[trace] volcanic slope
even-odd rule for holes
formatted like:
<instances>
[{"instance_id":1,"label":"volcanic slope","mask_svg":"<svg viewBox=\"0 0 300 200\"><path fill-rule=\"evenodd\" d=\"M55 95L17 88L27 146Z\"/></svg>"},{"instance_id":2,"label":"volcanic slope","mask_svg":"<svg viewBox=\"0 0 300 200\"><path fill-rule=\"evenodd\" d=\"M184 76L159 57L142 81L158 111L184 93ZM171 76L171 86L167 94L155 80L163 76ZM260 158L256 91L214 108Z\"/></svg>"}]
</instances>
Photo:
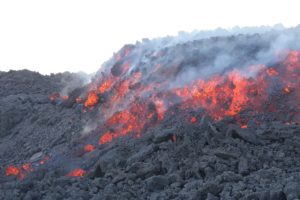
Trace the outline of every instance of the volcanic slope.
<instances>
[{"instance_id":1,"label":"volcanic slope","mask_svg":"<svg viewBox=\"0 0 300 200\"><path fill-rule=\"evenodd\" d=\"M217 37L173 43L167 39L149 41L125 46L97 72L91 83L84 85L85 79L79 75L67 73L45 76L29 71L0 72L0 162L0 199L162 199L288 199L300 199L300 144L299 105L300 49L295 41L299 41L299 28L281 31L271 31L263 34L237 35L226 37Z\"/></svg>"}]
</instances>

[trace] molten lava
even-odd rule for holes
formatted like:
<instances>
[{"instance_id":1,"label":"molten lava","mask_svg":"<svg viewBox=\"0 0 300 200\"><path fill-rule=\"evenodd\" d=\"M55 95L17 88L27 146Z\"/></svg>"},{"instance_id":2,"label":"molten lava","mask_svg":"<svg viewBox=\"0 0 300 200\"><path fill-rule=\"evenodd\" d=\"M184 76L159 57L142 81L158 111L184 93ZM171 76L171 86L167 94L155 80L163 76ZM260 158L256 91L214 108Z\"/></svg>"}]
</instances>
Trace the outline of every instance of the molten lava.
<instances>
[{"instance_id":1,"label":"molten lava","mask_svg":"<svg viewBox=\"0 0 300 200\"><path fill-rule=\"evenodd\" d=\"M252 65L247 67L235 68L231 68L221 74L214 74L209 77L196 79L179 86L175 88L170 77L176 76L176 67L168 66L164 64L157 64L146 70L141 70L137 67L133 70L134 66L128 56L133 48L129 46L115 55L115 63L92 83L89 86L87 98L84 100L79 97L76 100L77 104L83 102L86 108L100 107L101 117L98 130L101 130L101 135L98 142L101 145L110 142L115 138L131 134L136 137L140 137L143 131L150 126L154 126L165 119L165 115L171 107L177 106L180 112L187 110L203 110L215 120L221 120L225 117L231 117L243 128L247 128L247 124L251 117L260 114L276 116L282 112L279 100L273 100L276 96L283 95L282 99L289 102L290 106L295 108L294 113L299 114L300 88L300 62L299 64L300 51L293 50L285 52L286 56L283 60L269 66L262 64ZM83 148L85 152L93 151L95 147L92 145L87 145ZM190 115L189 123L197 123L197 118ZM54 94L49 98L54 100L59 97L59 94ZM99 104L99 96L104 96L104 100ZM173 111L168 113L170 115L176 115L177 113ZM162 53L158 53L152 56L158 57ZM259 119L254 122L259 125ZM240 115L246 111L247 115ZM83 109L84 113L89 109ZM276 91L280 91L275 96Z\"/></svg>"},{"instance_id":2,"label":"molten lava","mask_svg":"<svg viewBox=\"0 0 300 200\"><path fill-rule=\"evenodd\" d=\"M63 100L68 100L69 98L69 96L65 95L63 96L62 97Z\"/></svg>"},{"instance_id":3,"label":"molten lava","mask_svg":"<svg viewBox=\"0 0 300 200\"><path fill-rule=\"evenodd\" d=\"M6 176L14 176L18 178L19 180L23 180L25 176L33 171L33 169L31 163L28 163L24 164L20 167L12 166L12 165L7 167L5 173Z\"/></svg>"},{"instance_id":4,"label":"molten lava","mask_svg":"<svg viewBox=\"0 0 300 200\"><path fill-rule=\"evenodd\" d=\"M152 78L150 81L142 82L144 73L138 71L133 73L129 76L119 77L114 77L109 73L100 80L100 84L97 91L91 91L85 103L86 108L94 106L98 103L98 95L108 91L110 93L106 102L101 106L101 110L104 122L101 126L103 133L99 140L99 144L104 144L111 141L115 138L134 133L138 138L142 131L150 124L154 125L158 122L163 120L167 111L171 106L178 105L181 110L191 109L195 110L200 109L204 109L214 120L221 120L227 116L232 117L236 120L238 124L247 123L249 119L242 119L239 113L247 111L249 116L261 113L267 114L268 112L277 113L280 105L273 101L269 91L280 89L284 94L289 95L293 94L292 105L299 109L300 91L300 74L299 51L290 51L283 61L269 67L265 65L253 65L243 68L238 69L236 68L223 74L214 75L206 79L199 79L177 88L169 87L168 79L157 81L157 78ZM117 66L122 74L128 71L131 67L130 62L125 62L121 65ZM163 65L157 64L152 71L153 76L162 71ZM197 118L192 116L189 123L197 123ZM247 70L253 76L248 76ZM241 125L242 128L246 128L246 125Z\"/></svg>"},{"instance_id":5,"label":"molten lava","mask_svg":"<svg viewBox=\"0 0 300 200\"><path fill-rule=\"evenodd\" d=\"M86 146L85 144L84 150L86 153L91 152L95 150L95 146L91 144L87 144Z\"/></svg>"},{"instance_id":6,"label":"molten lava","mask_svg":"<svg viewBox=\"0 0 300 200\"><path fill-rule=\"evenodd\" d=\"M22 164L22 169L27 172L32 172L33 170L31 163L27 163L23 165Z\"/></svg>"},{"instance_id":7,"label":"molten lava","mask_svg":"<svg viewBox=\"0 0 300 200\"><path fill-rule=\"evenodd\" d=\"M111 86L113 81L114 80L110 79L106 81L98 88L99 93L101 94L105 92L109 89L110 89Z\"/></svg>"},{"instance_id":8,"label":"molten lava","mask_svg":"<svg viewBox=\"0 0 300 200\"><path fill-rule=\"evenodd\" d=\"M278 76L279 74L277 70L275 68L271 67L266 70L266 71L269 76Z\"/></svg>"},{"instance_id":9,"label":"molten lava","mask_svg":"<svg viewBox=\"0 0 300 200\"><path fill-rule=\"evenodd\" d=\"M106 133L104 133L100 138L98 143L100 144L104 144L112 141L113 137L114 137L112 133L108 132Z\"/></svg>"},{"instance_id":10,"label":"molten lava","mask_svg":"<svg viewBox=\"0 0 300 200\"><path fill-rule=\"evenodd\" d=\"M245 129L249 127L246 125L243 125L239 126L243 129Z\"/></svg>"},{"instance_id":11,"label":"molten lava","mask_svg":"<svg viewBox=\"0 0 300 200\"><path fill-rule=\"evenodd\" d=\"M72 177L81 177L85 176L86 172L85 170L78 168L71 171L71 172L67 174L67 176Z\"/></svg>"},{"instance_id":12,"label":"molten lava","mask_svg":"<svg viewBox=\"0 0 300 200\"><path fill-rule=\"evenodd\" d=\"M197 122L197 118L196 117L192 117L190 120L191 123L196 123Z\"/></svg>"},{"instance_id":13,"label":"molten lava","mask_svg":"<svg viewBox=\"0 0 300 200\"><path fill-rule=\"evenodd\" d=\"M60 94L56 92L52 94L52 96L51 94L49 98L51 102L53 102L58 98L60 97Z\"/></svg>"},{"instance_id":14,"label":"molten lava","mask_svg":"<svg viewBox=\"0 0 300 200\"><path fill-rule=\"evenodd\" d=\"M87 99L84 104L86 108L87 107L91 107L95 106L98 102L99 98L96 92L97 91L90 91L88 95Z\"/></svg>"},{"instance_id":15,"label":"molten lava","mask_svg":"<svg viewBox=\"0 0 300 200\"><path fill-rule=\"evenodd\" d=\"M20 169L14 166L8 166L6 169L5 175L8 176L18 176L20 173Z\"/></svg>"}]
</instances>

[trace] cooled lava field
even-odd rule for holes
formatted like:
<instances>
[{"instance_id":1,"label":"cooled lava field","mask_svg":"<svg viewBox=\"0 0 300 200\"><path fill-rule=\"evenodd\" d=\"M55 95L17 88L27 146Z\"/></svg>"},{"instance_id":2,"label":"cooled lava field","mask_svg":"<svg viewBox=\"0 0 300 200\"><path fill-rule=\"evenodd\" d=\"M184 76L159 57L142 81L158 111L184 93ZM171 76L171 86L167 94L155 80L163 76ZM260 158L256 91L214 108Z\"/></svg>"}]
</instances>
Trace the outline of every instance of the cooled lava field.
<instances>
[{"instance_id":1,"label":"cooled lava field","mask_svg":"<svg viewBox=\"0 0 300 200\"><path fill-rule=\"evenodd\" d=\"M180 36L146 40L125 46L116 53L92 76L67 72L45 76L38 73L25 70L19 71L0 72L0 199L49 200L63 199L124 200L138 199L159 200L169 199L180 200L235 200L239 199L252 200L289 200L300 199L300 26L291 29L271 30L258 33L233 34L228 36L198 37L188 34L183 40Z\"/></svg>"}]
</instances>

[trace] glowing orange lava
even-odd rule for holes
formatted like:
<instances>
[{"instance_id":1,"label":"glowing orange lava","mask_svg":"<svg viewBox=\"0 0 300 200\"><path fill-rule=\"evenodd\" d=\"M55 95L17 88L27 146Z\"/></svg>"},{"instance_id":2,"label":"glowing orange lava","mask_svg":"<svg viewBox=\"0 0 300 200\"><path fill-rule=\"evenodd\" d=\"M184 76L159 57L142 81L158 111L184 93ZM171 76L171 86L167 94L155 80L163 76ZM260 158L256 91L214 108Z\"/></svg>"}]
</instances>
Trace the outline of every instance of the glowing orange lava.
<instances>
[{"instance_id":1,"label":"glowing orange lava","mask_svg":"<svg viewBox=\"0 0 300 200\"><path fill-rule=\"evenodd\" d=\"M14 166L8 166L6 169L5 175L8 176L18 176L20 173L20 169Z\"/></svg>"},{"instance_id":2,"label":"glowing orange lava","mask_svg":"<svg viewBox=\"0 0 300 200\"><path fill-rule=\"evenodd\" d=\"M196 117L192 117L190 120L191 123L196 123L197 122L197 118Z\"/></svg>"},{"instance_id":3,"label":"glowing orange lava","mask_svg":"<svg viewBox=\"0 0 300 200\"><path fill-rule=\"evenodd\" d=\"M111 86L113 81L114 80L110 79L106 81L98 88L99 93L101 94L105 92L109 89L110 89Z\"/></svg>"},{"instance_id":4,"label":"glowing orange lava","mask_svg":"<svg viewBox=\"0 0 300 200\"><path fill-rule=\"evenodd\" d=\"M7 167L5 173L6 176L14 176L18 178L19 180L23 180L25 176L29 173L33 171L33 169L31 163L25 163L27 164L24 164L20 167L12 166L12 165Z\"/></svg>"},{"instance_id":5,"label":"glowing orange lava","mask_svg":"<svg viewBox=\"0 0 300 200\"><path fill-rule=\"evenodd\" d=\"M274 68L270 67L272 68L268 68L267 71L266 71L269 76L278 76L279 75L278 71Z\"/></svg>"},{"instance_id":6,"label":"glowing orange lava","mask_svg":"<svg viewBox=\"0 0 300 200\"><path fill-rule=\"evenodd\" d=\"M69 98L69 96L65 95L63 96L62 97L63 100L68 100Z\"/></svg>"},{"instance_id":7,"label":"glowing orange lava","mask_svg":"<svg viewBox=\"0 0 300 200\"><path fill-rule=\"evenodd\" d=\"M221 120L227 116L233 117L239 120L237 116L243 111L248 110L252 113L269 112L277 112L277 105L273 103L266 105L262 102L270 101L269 91L271 86L276 82L283 84L282 91L287 94L295 93L293 98L298 99L295 106L300 108L299 104L300 96L299 92L300 86L300 75L299 52L291 51L284 61L270 67L260 64L238 69L236 68L223 74L214 75L209 78L196 80L190 83L177 88L167 89L167 80L160 82L151 81L144 85L142 83L137 87L131 87L143 79L143 74L139 72L134 73L126 78L118 80L116 79L108 83L104 82L100 87L99 92L104 92L108 87L112 93L107 103L102 108L103 116L109 116L104 123L107 129L103 135L99 138L99 144L104 144L111 141L115 138L133 133L139 136L145 126L149 123L153 123L163 120L166 112L170 106L180 103L180 109L204 109L214 120ZM149 99L142 103L136 100L150 94ZM161 71L162 65L159 64L152 68L157 73ZM196 123L198 118L192 117L190 123ZM244 71L248 71L256 75L250 76ZM125 62L123 66L126 72L128 66ZM148 110L150 104L154 106ZM241 126L246 129L246 124ZM295 94L296 88L299 88Z\"/></svg>"},{"instance_id":8,"label":"glowing orange lava","mask_svg":"<svg viewBox=\"0 0 300 200\"><path fill-rule=\"evenodd\" d=\"M243 125L239 126L243 129L245 129L249 127L246 125Z\"/></svg>"},{"instance_id":9,"label":"glowing orange lava","mask_svg":"<svg viewBox=\"0 0 300 200\"><path fill-rule=\"evenodd\" d=\"M290 51L285 54L286 56L283 60L270 66L260 64L237 68L233 68L221 74L214 74L209 77L196 79L178 87L174 87L169 78L176 76L177 70L164 64L157 64L145 71L138 69L132 70L131 59L123 59L130 51L125 48L115 56L118 63L114 66L116 71L115 75L111 70L104 71L102 75L94 82L90 84L88 96L84 103L85 107L92 108L99 102L99 96L106 92L103 102L100 106L101 118L100 126L101 134L98 143L103 144L110 142L115 138L131 134L139 138L146 128L162 121L166 118L166 114L176 115L176 112L168 112L171 107L177 106L180 112L187 110L202 110L215 120L221 120L225 117L233 118L242 128L247 128L246 124L252 115L270 113L275 114L281 110L277 100L273 101L271 95L273 91L281 91L281 95L289 101L289 104L299 112L300 106L300 62L299 64L300 51ZM197 123L197 118L193 117L187 120L191 123ZM247 112L248 119L241 119L241 113ZM87 108L82 111L87 112Z\"/></svg>"},{"instance_id":10,"label":"glowing orange lava","mask_svg":"<svg viewBox=\"0 0 300 200\"><path fill-rule=\"evenodd\" d=\"M71 171L71 172L67 174L67 176L72 177L84 177L86 173L86 171L82 169L78 168Z\"/></svg>"},{"instance_id":11,"label":"glowing orange lava","mask_svg":"<svg viewBox=\"0 0 300 200\"><path fill-rule=\"evenodd\" d=\"M96 92L97 91L93 91L89 92L87 99L84 104L86 108L87 107L91 107L95 106L98 102L99 98Z\"/></svg>"},{"instance_id":12,"label":"glowing orange lava","mask_svg":"<svg viewBox=\"0 0 300 200\"><path fill-rule=\"evenodd\" d=\"M51 94L49 98L51 102L52 101L53 102L54 101L61 96L60 95L60 94L56 92L52 94L52 96Z\"/></svg>"},{"instance_id":13,"label":"glowing orange lava","mask_svg":"<svg viewBox=\"0 0 300 200\"><path fill-rule=\"evenodd\" d=\"M32 172L33 170L31 163L27 163L23 165L22 164L22 169L27 172Z\"/></svg>"},{"instance_id":14,"label":"glowing orange lava","mask_svg":"<svg viewBox=\"0 0 300 200\"><path fill-rule=\"evenodd\" d=\"M95 150L95 147L91 144L87 144L86 146L85 144L84 151L86 152L90 152Z\"/></svg>"},{"instance_id":15,"label":"glowing orange lava","mask_svg":"<svg viewBox=\"0 0 300 200\"><path fill-rule=\"evenodd\" d=\"M100 137L99 142L99 144L104 144L112 141L113 137L113 134L108 132L104 134Z\"/></svg>"},{"instance_id":16,"label":"glowing orange lava","mask_svg":"<svg viewBox=\"0 0 300 200\"><path fill-rule=\"evenodd\" d=\"M291 89L288 87L284 87L286 88L283 88L284 93L288 93L287 94L291 92Z\"/></svg>"}]
</instances>

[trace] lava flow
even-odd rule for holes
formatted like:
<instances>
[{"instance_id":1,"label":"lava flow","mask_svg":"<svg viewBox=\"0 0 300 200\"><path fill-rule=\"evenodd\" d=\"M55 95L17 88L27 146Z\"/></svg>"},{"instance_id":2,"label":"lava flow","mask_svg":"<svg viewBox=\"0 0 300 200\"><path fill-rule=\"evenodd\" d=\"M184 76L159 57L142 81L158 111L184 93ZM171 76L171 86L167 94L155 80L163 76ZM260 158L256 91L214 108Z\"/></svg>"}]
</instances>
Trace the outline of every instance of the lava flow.
<instances>
[{"instance_id":1,"label":"lava flow","mask_svg":"<svg viewBox=\"0 0 300 200\"><path fill-rule=\"evenodd\" d=\"M99 99L97 95L96 91L91 91L88 95L87 99L84 104L86 107L92 107L98 103L98 99Z\"/></svg>"},{"instance_id":2,"label":"lava flow","mask_svg":"<svg viewBox=\"0 0 300 200\"><path fill-rule=\"evenodd\" d=\"M99 105L101 110L101 115L104 119L104 123L99 126L104 131L99 140L99 144L104 144L111 141L115 138L133 133L137 136L141 135L142 131L149 124L153 125L158 122L164 119L165 112L172 106L176 105L182 110L191 109L195 110L200 109L204 109L214 120L221 120L226 116L234 118L243 128L247 127L246 123L251 119L243 119L240 113L247 112L247 116L272 113L276 116L280 114L280 101L273 98L277 96L281 96L293 106L296 111L295 113L299 115L300 85L300 74L299 51L289 51L285 59L271 66L261 64L240 68L235 68L222 74L212 75L210 78L194 80L180 87L170 87L171 84L168 78L161 80L155 78L147 80L148 75L139 71L126 75L120 76L130 69L128 62L114 66L114 71L108 72L99 85L98 90L93 90L89 92L84 106L91 107ZM163 70L163 65L158 65L150 72L159 77L160 76L155 74ZM105 92L110 94L106 96L107 100L103 103L99 104L98 99ZM190 120L191 123L196 123L197 119L193 116ZM172 71L170 71L170 77L172 77Z\"/></svg>"},{"instance_id":3,"label":"lava flow","mask_svg":"<svg viewBox=\"0 0 300 200\"><path fill-rule=\"evenodd\" d=\"M182 84L178 87L174 87L171 80L176 74L176 68L168 67L161 64L156 65L147 72L138 68L132 70L132 61L126 57L131 54L132 48L126 48L123 52L117 54L115 58L115 64L107 70L104 70L96 80L89 85L89 89L85 100L80 97L76 97L76 103L80 104L83 103L86 108L93 109L94 107L99 106L101 114L101 120L99 123L99 129L101 129L101 136L98 143L101 145L110 142L115 138L127 135L132 133L137 137L141 136L143 130L158 123L164 119L166 113L170 107L176 106L183 111L190 109L195 110L204 109L206 113L215 120L221 120L225 117L232 117L243 128L247 128L247 122L254 116L259 114L266 115L271 115L275 117L282 118L282 112L291 112L285 114L289 115L297 121L300 107L299 103L300 97L300 66L299 59L300 51L293 50L284 52L286 55L284 59L270 66L263 64L251 65L247 67L233 68L222 73L213 75L205 79L201 78ZM290 107L295 111L292 112L288 109L282 109L281 101L289 102ZM59 93L55 93L49 97L53 101L60 97ZM197 123L197 118L192 116L189 123ZM246 112L248 117L244 118L240 114ZM92 151L90 146L85 149L86 152ZM68 100L68 96L63 96L62 99ZM87 112L87 109L83 109L83 112ZM100 102L101 98L106 100ZM289 122L290 118L284 121ZM169 74L165 77L165 73Z\"/></svg>"},{"instance_id":4,"label":"lava flow","mask_svg":"<svg viewBox=\"0 0 300 200\"><path fill-rule=\"evenodd\" d=\"M94 151L95 149L94 145L90 144L86 144L88 145L85 145L84 150L86 153Z\"/></svg>"},{"instance_id":5,"label":"lava flow","mask_svg":"<svg viewBox=\"0 0 300 200\"><path fill-rule=\"evenodd\" d=\"M182 37L148 40L125 46L103 65L92 77L83 73L61 73L48 76L25 70L8 72L0 72L0 81L4 87L0 89L0 107L0 154L2 164L0 176L0 199L97 199L101 198L118 199L149 199L153 198L170 199L175 198L194 199L199 196L226 199L247 199L251 198L280 199L299 198L297 172L300 164L299 143L300 121L300 50L297 43L300 38L300 25L295 29L264 34L245 34L229 36L221 36L199 39L182 35L188 41L181 41ZM282 35L289 39L282 44Z\"/></svg>"},{"instance_id":6,"label":"lava flow","mask_svg":"<svg viewBox=\"0 0 300 200\"><path fill-rule=\"evenodd\" d=\"M23 164L21 167L17 167L12 165L7 167L6 170L5 175L8 176L14 176L18 178L20 180L24 179L24 177L28 174L33 171L33 169L31 163L25 163L27 164Z\"/></svg>"},{"instance_id":7,"label":"lava flow","mask_svg":"<svg viewBox=\"0 0 300 200\"><path fill-rule=\"evenodd\" d=\"M66 176L73 177L83 177L86 173L86 171L82 169L78 168L71 171L71 172L66 175Z\"/></svg>"}]
</instances>

